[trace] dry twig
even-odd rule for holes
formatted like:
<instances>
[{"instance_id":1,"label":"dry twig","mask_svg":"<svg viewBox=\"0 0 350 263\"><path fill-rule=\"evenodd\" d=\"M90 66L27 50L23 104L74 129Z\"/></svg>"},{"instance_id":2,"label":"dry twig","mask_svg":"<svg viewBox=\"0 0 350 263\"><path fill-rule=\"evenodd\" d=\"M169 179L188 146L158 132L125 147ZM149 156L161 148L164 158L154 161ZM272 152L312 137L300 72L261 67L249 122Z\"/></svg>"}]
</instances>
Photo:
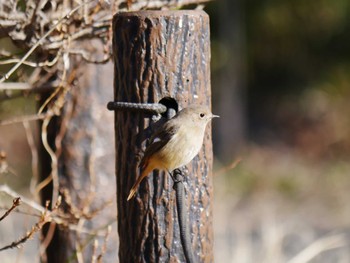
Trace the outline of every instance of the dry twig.
<instances>
[{"instance_id":1,"label":"dry twig","mask_svg":"<svg viewBox=\"0 0 350 263\"><path fill-rule=\"evenodd\" d=\"M21 59L18 63L16 63L14 67L13 67L0 79L0 83L3 82L9 78L20 66L33 52L36 48L40 46L47 37L60 25L66 20L70 18L75 12L85 5L89 4L95 1L96 0L91 0L93 1L84 2L78 6L71 10L64 16L57 21L55 25L42 36L30 49Z\"/></svg>"},{"instance_id":2,"label":"dry twig","mask_svg":"<svg viewBox=\"0 0 350 263\"><path fill-rule=\"evenodd\" d=\"M40 218L39 222L38 222L32 227L30 231L29 231L22 237L16 241L12 242L12 243L1 248L0 247L0 251L1 251L14 248L19 246L19 245L24 243L29 239L36 233L41 230L43 226L47 223L52 221L52 212L49 212L48 208L49 202L47 202L45 209ZM60 201L58 198L58 201L55 206L53 210L53 212L57 210L59 205L60 205Z\"/></svg>"},{"instance_id":3,"label":"dry twig","mask_svg":"<svg viewBox=\"0 0 350 263\"><path fill-rule=\"evenodd\" d=\"M334 235L321 238L315 241L290 260L289 259L288 263L305 263L310 262L311 259L323 252L327 250L338 248L346 245L347 242L345 236L342 234L337 234L339 235Z\"/></svg>"},{"instance_id":4,"label":"dry twig","mask_svg":"<svg viewBox=\"0 0 350 263\"><path fill-rule=\"evenodd\" d=\"M22 198L18 197L14 199L13 198L13 203L11 207L11 208L8 209L3 216L0 217L0 221L1 221L8 216L11 212L12 211L21 204L21 199Z\"/></svg>"},{"instance_id":5,"label":"dry twig","mask_svg":"<svg viewBox=\"0 0 350 263\"><path fill-rule=\"evenodd\" d=\"M98 263L102 263L102 259L104 254L105 254L107 249L107 245L108 239L112 230L112 229L111 225L109 225L106 232L104 240L104 242L101 249L101 253L98 255L97 260Z\"/></svg>"},{"instance_id":6,"label":"dry twig","mask_svg":"<svg viewBox=\"0 0 350 263\"><path fill-rule=\"evenodd\" d=\"M227 166L223 167L214 173L214 176L218 176L228 172L229 171L235 168L242 160L241 158L238 158L236 159Z\"/></svg>"}]
</instances>

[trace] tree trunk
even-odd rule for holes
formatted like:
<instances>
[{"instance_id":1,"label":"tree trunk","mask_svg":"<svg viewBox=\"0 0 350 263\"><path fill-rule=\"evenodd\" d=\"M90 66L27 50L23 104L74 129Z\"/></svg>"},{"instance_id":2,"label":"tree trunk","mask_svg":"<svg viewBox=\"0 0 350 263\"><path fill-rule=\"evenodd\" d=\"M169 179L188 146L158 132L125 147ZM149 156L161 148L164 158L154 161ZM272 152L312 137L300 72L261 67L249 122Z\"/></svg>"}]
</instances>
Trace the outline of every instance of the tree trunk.
<instances>
[{"instance_id":1,"label":"tree trunk","mask_svg":"<svg viewBox=\"0 0 350 263\"><path fill-rule=\"evenodd\" d=\"M97 254L101 253L101 248L108 225L114 224L116 220L115 197L115 192L113 172L114 164L113 143L113 130L109 128L107 124L113 122L113 115L105 109L106 102L112 95L111 89L113 77L113 68L111 64L101 65L79 63L77 78L76 85L66 96L66 103L62 114L51 121L48 132L48 138L58 158L59 193L64 197L61 207L64 211L66 217L74 229L61 225L56 227L55 234L47 249L47 263L76 262L79 255L86 262L91 262L94 241L98 240ZM116 234L111 233L108 240L107 252L104 256L107 262L112 262L116 255L115 249L117 245ZM44 178L51 172L50 158L43 149L42 174ZM51 199L52 189L47 188L42 197L43 202ZM47 226L44 232L46 237L47 231Z\"/></svg>"}]
</instances>

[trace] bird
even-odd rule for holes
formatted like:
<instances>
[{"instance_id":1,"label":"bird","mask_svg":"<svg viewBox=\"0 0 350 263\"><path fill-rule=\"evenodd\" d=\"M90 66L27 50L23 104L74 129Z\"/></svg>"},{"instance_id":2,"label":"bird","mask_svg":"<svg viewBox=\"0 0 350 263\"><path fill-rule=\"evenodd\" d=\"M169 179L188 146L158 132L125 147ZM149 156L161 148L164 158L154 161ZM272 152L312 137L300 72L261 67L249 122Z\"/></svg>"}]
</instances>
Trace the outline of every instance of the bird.
<instances>
[{"instance_id":1,"label":"bird","mask_svg":"<svg viewBox=\"0 0 350 263\"><path fill-rule=\"evenodd\" d=\"M142 180L151 172L156 169L171 172L176 169L186 165L198 154L202 146L206 127L212 118L219 117L219 116L212 114L208 107L199 105L195 105L184 108L180 111L172 118L167 121L159 128L156 131L150 139L150 143L146 148L145 153L139 164L141 171L141 173L132 187L126 200L128 201L133 198Z\"/></svg>"}]
</instances>

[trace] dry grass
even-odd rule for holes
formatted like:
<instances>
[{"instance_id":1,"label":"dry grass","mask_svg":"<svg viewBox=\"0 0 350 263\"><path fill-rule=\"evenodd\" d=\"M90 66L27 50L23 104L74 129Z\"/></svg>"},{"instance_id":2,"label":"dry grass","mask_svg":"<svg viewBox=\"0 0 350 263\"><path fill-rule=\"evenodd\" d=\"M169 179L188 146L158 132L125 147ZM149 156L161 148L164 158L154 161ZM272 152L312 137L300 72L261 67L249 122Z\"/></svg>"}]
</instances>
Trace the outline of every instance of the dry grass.
<instances>
[{"instance_id":1,"label":"dry grass","mask_svg":"<svg viewBox=\"0 0 350 263\"><path fill-rule=\"evenodd\" d=\"M348 190L350 186L350 163L345 161L331 160L316 161L305 157L301 152L283 146L265 147L251 146L246 152L241 163L227 174L215 177L215 194L214 217L216 237L216 244L215 249L217 262L287 262L291 263L312 262L349 262L350 256L349 250L350 244L349 228L350 208Z\"/></svg>"}]
</instances>

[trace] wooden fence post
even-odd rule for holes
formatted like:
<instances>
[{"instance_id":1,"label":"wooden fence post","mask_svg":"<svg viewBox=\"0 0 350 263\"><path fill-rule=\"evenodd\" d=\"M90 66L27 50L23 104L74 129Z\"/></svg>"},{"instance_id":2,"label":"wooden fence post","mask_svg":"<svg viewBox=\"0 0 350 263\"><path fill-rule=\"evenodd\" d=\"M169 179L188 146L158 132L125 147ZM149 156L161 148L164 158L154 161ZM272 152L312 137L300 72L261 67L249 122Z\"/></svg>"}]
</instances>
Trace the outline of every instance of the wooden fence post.
<instances>
[{"instance_id":1,"label":"wooden fence post","mask_svg":"<svg viewBox=\"0 0 350 263\"><path fill-rule=\"evenodd\" d=\"M208 15L202 11L182 11L146 11L119 13L114 16L113 25L114 83L115 101L142 103L158 102L165 97L175 98L180 108L194 104L211 105L210 76L210 40ZM126 198L132 185L139 174L138 163L149 138L148 128L153 122L149 114L127 111L117 112L115 114L115 133L118 227L120 241L119 254L120 262L185 262L182 246L180 241L173 183L169 175L162 172L155 172L142 182L135 198L128 202ZM199 262L213 262L212 203L212 153L211 130L209 126L204 140L204 144L199 154L188 166L188 175L185 183L186 197L193 250Z\"/></svg>"}]
</instances>

